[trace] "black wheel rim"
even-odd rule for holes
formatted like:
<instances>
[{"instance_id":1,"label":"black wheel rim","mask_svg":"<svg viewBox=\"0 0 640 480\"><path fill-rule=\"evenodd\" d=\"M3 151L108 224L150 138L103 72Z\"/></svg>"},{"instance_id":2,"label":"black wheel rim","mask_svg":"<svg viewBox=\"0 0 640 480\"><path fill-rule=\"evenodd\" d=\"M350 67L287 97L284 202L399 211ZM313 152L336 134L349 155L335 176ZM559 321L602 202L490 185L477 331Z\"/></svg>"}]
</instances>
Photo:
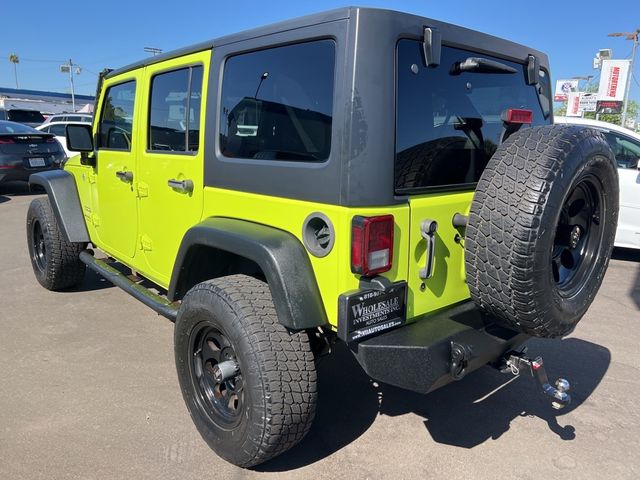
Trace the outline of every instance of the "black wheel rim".
<instances>
[{"instance_id":1,"label":"black wheel rim","mask_svg":"<svg viewBox=\"0 0 640 480\"><path fill-rule=\"evenodd\" d=\"M40 222L36 220L33 224L32 231L32 255L33 261L39 271L44 272L47 264L45 239Z\"/></svg>"},{"instance_id":2,"label":"black wheel rim","mask_svg":"<svg viewBox=\"0 0 640 480\"><path fill-rule=\"evenodd\" d=\"M565 297L573 296L581 290L591 274L601 246L603 227L601 222L603 210L605 206L605 197L600 182L594 177L589 175L584 177L575 184L567 196L562 207L556 229L552 251L551 268L552 279L559 294Z\"/></svg>"},{"instance_id":3,"label":"black wheel rim","mask_svg":"<svg viewBox=\"0 0 640 480\"><path fill-rule=\"evenodd\" d=\"M195 395L200 406L216 425L224 429L230 429L238 425L242 419L244 406L244 386L242 376L233 346L225 334L219 329L208 324L201 324L192 331L190 340L191 378ZM225 362L235 362L238 366L236 375L220 381L216 374L216 366Z\"/></svg>"}]
</instances>

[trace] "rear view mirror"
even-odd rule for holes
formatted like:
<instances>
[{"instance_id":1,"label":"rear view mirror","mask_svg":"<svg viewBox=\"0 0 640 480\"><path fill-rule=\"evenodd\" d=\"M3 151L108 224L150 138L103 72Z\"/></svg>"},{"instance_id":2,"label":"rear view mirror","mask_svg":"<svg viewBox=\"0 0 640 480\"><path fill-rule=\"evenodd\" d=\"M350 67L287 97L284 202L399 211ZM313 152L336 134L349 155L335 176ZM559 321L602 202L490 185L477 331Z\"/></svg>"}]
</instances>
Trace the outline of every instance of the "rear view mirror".
<instances>
[{"instance_id":1,"label":"rear view mirror","mask_svg":"<svg viewBox=\"0 0 640 480\"><path fill-rule=\"evenodd\" d=\"M93 152L94 148L93 145L92 130L91 125L75 124L68 124L66 127L66 140L68 149L72 151L83 152Z\"/></svg>"}]
</instances>

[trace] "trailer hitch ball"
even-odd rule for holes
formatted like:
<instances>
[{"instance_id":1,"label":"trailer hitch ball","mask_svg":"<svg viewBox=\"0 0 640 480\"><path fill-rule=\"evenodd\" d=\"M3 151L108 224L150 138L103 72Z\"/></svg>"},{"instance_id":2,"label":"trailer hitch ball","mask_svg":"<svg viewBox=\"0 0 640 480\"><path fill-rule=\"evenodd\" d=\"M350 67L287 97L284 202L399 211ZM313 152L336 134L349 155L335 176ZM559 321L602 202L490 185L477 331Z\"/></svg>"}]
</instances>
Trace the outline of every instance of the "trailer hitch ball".
<instances>
[{"instance_id":1,"label":"trailer hitch ball","mask_svg":"<svg viewBox=\"0 0 640 480\"><path fill-rule=\"evenodd\" d=\"M568 392L570 389L570 384L565 378L558 378L555 383L555 387L549 382L542 357L539 356L534 359L525 356L526 350L519 352L510 351L505 354L499 368L504 372L510 372L516 376L522 373L529 373L535 380L542 392L551 399L551 406L555 409L561 409L570 404L571 398Z\"/></svg>"}]
</instances>

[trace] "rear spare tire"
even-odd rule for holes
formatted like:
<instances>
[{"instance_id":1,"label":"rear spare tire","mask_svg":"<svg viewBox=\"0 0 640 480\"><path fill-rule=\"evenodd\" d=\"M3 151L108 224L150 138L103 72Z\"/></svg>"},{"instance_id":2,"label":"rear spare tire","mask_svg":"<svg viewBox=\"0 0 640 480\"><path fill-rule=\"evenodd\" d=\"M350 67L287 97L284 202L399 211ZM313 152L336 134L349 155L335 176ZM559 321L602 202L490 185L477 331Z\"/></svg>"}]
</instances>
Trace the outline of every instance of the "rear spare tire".
<instances>
[{"instance_id":1,"label":"rear spare tire","mask_svg":"<svg viewBox=\"0 0 640 480\"><path fill-rule=\"evenodd\" d=\"M565 335L572 330L587 310L600 286L612 251L616 228L618 207L618 180L614 155L600 133L588 128L555 125L522 129L508 138L497 150L489 162L478 183L472 204L465 237L465 255L466 275L471 297L481 309L507 327L536 336L553 337Z\"/></svg>"}]
</instances>

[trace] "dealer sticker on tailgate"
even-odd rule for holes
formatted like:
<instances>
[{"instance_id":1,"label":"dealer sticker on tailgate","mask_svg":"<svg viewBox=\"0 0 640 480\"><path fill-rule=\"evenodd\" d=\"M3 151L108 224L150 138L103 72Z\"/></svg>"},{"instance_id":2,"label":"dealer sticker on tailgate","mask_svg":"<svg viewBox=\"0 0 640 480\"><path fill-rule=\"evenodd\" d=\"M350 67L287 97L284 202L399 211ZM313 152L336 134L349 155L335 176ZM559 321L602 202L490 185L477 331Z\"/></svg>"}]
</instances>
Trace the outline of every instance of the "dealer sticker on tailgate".
<instances>
[{"instance_id":1,"label":"dealer sticker on tailgate","mask_svg":"<svg viewBox=\"0 0 640 480\"><path fill-rule=\"evenodd\" d=\"M404 323L406 319L406 295L407 287L406 282L398 282L383 290L360 290L341 295L339 299L339 308L338 331L339 337L348 342L361 340L370 336L398 326Z\"/></svg>"}]
</instances>

